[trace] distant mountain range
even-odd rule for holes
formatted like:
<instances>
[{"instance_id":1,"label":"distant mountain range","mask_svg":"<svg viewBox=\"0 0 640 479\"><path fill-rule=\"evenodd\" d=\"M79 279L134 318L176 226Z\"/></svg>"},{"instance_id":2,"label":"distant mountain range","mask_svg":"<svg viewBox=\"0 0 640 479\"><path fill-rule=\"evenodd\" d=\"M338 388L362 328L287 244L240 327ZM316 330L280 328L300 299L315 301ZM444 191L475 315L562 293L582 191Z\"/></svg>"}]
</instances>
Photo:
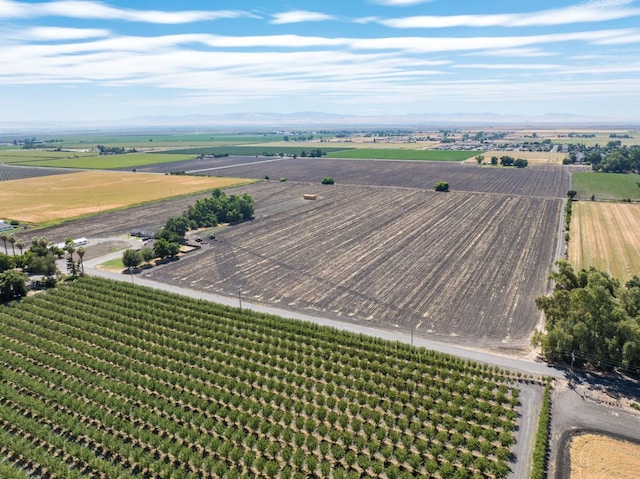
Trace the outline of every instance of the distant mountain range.
<instances>
[{"instance_id":1,"label":"distant mountain range","mask_svg":"<svg viewBox=\"0 0 640 479\"><path fill-rule=\"evenodd\" d=\"M177 116L145 116L133 117L117 121L113 120L73 122L49 122L41 120L30 122L16 122L0 121L0 133L7 134L30 131L91 130L120 129L147 129L203 127L218 129L236 128L241 129L253 128L268 129L299 129L320 128L333 129L346 128L351 129L360 128L364 129L382 127L388 128L429 129L476 127L519 127L526 128L555 126L560 127L578 127L585 128L608 127L630 128L640 126L640 121L632 121L563 113L551 113L535 116L500 114L491 112L481 113L457 113L453 114L427 113L396 115L351 115L316 112L277 113L269 112L245 112L239 113L204 114Z\"/></svg>"}]
</instances>

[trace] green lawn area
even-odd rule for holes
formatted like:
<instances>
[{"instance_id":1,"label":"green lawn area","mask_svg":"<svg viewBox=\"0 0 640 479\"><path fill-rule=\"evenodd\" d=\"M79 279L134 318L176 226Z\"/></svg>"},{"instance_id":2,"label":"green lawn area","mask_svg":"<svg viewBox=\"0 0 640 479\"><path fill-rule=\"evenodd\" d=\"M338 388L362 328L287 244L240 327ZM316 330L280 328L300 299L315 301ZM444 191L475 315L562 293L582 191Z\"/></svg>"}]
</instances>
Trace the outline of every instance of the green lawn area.
<instances>
[{"instance_id":1,"label":"green lawn area","mask_svg":"<svg viewBox=\"0 0 640 479\"><path fill-rule=\"evenodd\" d=\"M573 189L578 192L578 197L583 198L588 198L594 195L596 199L625 199L640 200L640 188L637 183L640 183L640 175L632 174L601 173L591 172L575 172L573 175Z\"/></svg>"},{"instance_id":2,"label":"green lawn area","mask_svg":"<svg viewBox=\"0 0 640 479\"><path fill-rule=\"evenodd\" d=\"M43 159L37 160L37 167L41 166L67 168L97 169L134 168L134 167L161 163L173 162L194 159L197 155L189 154L162 154L140 153L130 153L119 155L97 155L85 157L57 159ZM15 162L31 166L36 165L33 160L24 162Z\"/></svg>"},{"instance_id":3,"label":"green lawn area","mask_svg":"<svg viewBox=\"0 0 640 479\"><path fill-rule=\"evenodd\" d=\"M421 150L399 149L352 149L348 150L343 150L336 152L328 153L326 157L342 158L365 159L411 160L440 161L462 161L482 153L481 151L460 151L438 150Z\"/></svg>"}]
</instances>

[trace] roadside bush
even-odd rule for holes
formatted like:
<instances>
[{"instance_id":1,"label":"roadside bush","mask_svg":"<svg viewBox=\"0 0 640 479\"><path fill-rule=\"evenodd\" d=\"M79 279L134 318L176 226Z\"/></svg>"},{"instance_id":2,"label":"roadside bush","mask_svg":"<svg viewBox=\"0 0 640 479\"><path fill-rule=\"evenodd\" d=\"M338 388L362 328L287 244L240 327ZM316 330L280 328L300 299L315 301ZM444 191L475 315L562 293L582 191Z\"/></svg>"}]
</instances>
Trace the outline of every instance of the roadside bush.
<instances>
[{"instance_id":1,"label":"roadside bush","mask_svg":"<svg viewBox=\"0 0 640 479\"><path fill-rule=\"evenodd\" d=\"M324 177L321 182L322 184L327 185L332 185L335 183L333 178L331 177Z\"/></svg>"}]
</instances>

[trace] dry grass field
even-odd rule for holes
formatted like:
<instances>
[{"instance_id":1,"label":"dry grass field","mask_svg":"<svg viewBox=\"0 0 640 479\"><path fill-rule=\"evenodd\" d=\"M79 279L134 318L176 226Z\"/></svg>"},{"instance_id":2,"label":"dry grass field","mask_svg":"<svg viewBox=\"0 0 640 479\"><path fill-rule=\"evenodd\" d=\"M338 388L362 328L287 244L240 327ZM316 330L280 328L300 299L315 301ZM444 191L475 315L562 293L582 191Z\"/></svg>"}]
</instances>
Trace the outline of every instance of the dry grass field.
<instances>
[{"instance_id":1,"label":"dry grass field","mask_svg":"<svg viewBox=\"0 0 640 479\"><path fill-rule=\"evenodd\" d=\"M591 266L606 271L623 282L627 281L633 274L640 275L640 250L638 246L640 242L640 205L624 203L609 203L582 201L574 202L570 234L571 238L569 245L569 259L576 268L587 268Z\"/></svg>"},{"instance_id":2,"label":"dry grass field","mask_svg":"<svg viewBox=\"0 0 640 479\"><path fill-rule=\"evenodd\" d=\"M2 182L0 193L0 218L16 219L22 222L37 223L47 223L129 206L159 199L210 190L214 188L240 184L247 181L239 178L218 178L111 172L95 172L91 171Z\"/></svg>"},{"instance_id":3,"label":"dry grass field","mask_svg":"<svg viewBox=\"0 0 640 479\"><path fill-rule=\"evenodd\" d=\"M640 445L603 436L589 434L579 436L573 439L571 449L571 479L637 479L640 471Z\"/></svg>"}]
</instances>

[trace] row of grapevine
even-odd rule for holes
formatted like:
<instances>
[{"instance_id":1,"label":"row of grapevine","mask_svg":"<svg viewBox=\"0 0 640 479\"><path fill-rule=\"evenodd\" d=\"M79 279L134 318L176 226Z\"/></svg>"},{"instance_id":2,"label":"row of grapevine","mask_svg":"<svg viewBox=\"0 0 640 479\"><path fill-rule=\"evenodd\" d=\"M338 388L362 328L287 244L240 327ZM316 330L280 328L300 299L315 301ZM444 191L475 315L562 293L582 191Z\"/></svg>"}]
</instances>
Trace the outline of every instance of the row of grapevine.
<instances>
[{"instance_id":1,"label":"row of grapevine","mask_svg":"<svg viewBox=\"0 0 640 479\"><path fill-rule=\"evenodd\" d=\"M399 478L412 477L501 478L508 473L519 401L517 388L506 372L425 350L318 326L211 304L132 285L93 278L85 278L0 310L0 429L1 439L0 466L16 477L212 477L364 477Z\"/></svg>"}]
</instances>

